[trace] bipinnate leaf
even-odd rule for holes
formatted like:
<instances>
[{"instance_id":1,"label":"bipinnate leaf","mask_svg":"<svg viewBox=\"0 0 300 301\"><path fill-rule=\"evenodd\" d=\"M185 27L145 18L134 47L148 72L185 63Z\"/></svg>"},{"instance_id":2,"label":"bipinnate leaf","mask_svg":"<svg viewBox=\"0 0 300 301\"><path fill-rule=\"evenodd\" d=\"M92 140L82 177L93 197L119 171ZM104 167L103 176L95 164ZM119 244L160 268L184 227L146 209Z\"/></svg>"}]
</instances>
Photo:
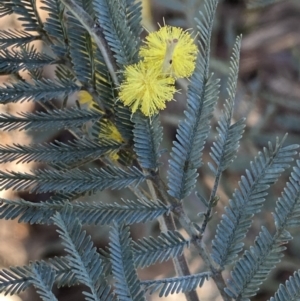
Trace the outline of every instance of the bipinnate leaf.
<instances>
[{"instance_id":1,"label":"bipinnate leaf","mask_svg":"<svg viewBox=\"0 0 300 301\"><path fill-rule=\"evenodd\" d=\"M186 118L180 122L177 130L176 139L173 143L171 158L169 161L168 178L168 193L172 196L180 200L189 195L195 186L198 175L197 170L202 164L201 158L203 150L210 128L210 121L212 117L212 113L217 100L219 91L218 86L218 82L209 72L210 39L213 26L213 22L218 0L211 1L205 1L205 8L207 15L202 17L202 22L198 21L198 28L200 32L200 41L199 45L200 49L195 70L191 78L187 94L187 109L184 113Z\"/></svg>"},{"instance_id":2,"label":"bipinnate leaf","mask_svg":"<svg viewBox=\"0 0 300 301\"><path fill-rule=\"evenodd\" d=\"M31 282L36 289L40 297L45 301L57 301L57 299L52 291L52 289L55 279L55 270L53 269L48 265L41 263L43 264L33 264L31 268L32 268L32 278Z\"/></svg>"},{"instance_id":3,"label":"bipinnate leaf","mask_svg":"<svg viewBox=\"0 0 300 301\"><path fill-rule=\"evenodd\" d=\"M88 301L114 300L114 295L110 293L110 288L105 277L102 273L103 268L103 264L100 256L93 244L90 236L86 235L86 232L82 230L81 225L77 219L74 219L72 214L70 214L72 210L71 206L66 205L62 212L58 212L53 216L53 220L58 229L57 231L63 241L62 243L65 247L65 249L68 254L66 257L72 270L76 276L77 280L88 287L90 291L84 291L83 293Z\"/></svg>"},{"instance_id":4,"label":"bipinnate leaf","mask_svg":"<svg viewBox=\"0 0 300 301\"><path fill-rule=\"evenodd\" d=\"M112 267L112 273L115 280L114 291L118 297L119 301L126 301L130 300L141 301L145 301L144 293L141 289L140 281L137 275L134 263L133 254L130 248L131 240L129 231L129 227L122 226L114 223L110 231L110 241L109 246L111 263Z\"/></svg>"},{"instance_id":5,"label":"bipinnate leaf","mask_svg":"<svg viewBox=\"0 0 300 301\"><path fill-rule=\"evenodd\" d=\"M280 143L277 138L275 149L269 141L268 148L264 148L263 152L259 152L258 155L250 165L250 170L246 170L246 176L242 176L241 180L239 183L239 189L236 189L232 197L229 201L229 205L225 208L225 212L222 217L221 221L217 227L216 235L212 243L212 257L221 267L234 263L238 254L242 249L244 245L242 241L251 225L253 215L259 212L267 195L267 191L271 185L275 183L283 171L289 167L289 163L293 161L293 156L297 153L298 145L282 146L284 139Z\"/></svg>"}]
</instances>

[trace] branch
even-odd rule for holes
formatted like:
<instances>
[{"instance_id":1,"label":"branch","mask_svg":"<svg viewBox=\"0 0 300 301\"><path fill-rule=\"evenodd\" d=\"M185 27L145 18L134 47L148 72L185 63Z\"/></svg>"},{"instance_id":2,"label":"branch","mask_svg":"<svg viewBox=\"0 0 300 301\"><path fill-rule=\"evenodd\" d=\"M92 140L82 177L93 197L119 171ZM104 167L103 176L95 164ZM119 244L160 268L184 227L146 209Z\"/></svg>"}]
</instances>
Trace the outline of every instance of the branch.
<instances>
[{"instance_id":1,"label":"branch","mask_svg":"<svg viewBox=\"0 0 300 301\"><path fill-rule=\"evenodd\" d=\"M182 254L175 258L173 258L173 262L176 272L179 276L186 276L191 275L185 256ZM168 215L164 215L161 220L160 218L159 220L160 226L162 231L168 231L166 230L172 231L176 230L176 228L174 220L171 214ZM195 290L191 290L193 291L185 292L185 296L187 300L188 301L201 301L198 297L197 293ZM147 180L147 182L151 195L154 200L158 199L156 192L156 190L153 186L153 182L149 180ZM166 203L164 198L160 199L166 204L170 204L167 201Z\"/></svg>"},{"instance_id":2,"label":"branch","mask_svg":"<svg viewBox=\"0 0 300 301\"><path fill-rule=\"evenodd\" d=\"M88 13L84 10L73 0L60 0L77 19L83 26L91 36L94 40L96 44L101 52L108 69L115 85L119 87L119 81L117 77L117 66L114 59L113 54L107 43L103 34L103 30L101 26L90 17Z\"/></svg>"},{"instance_id":3,"label":"branch","mask_svg":"<svg viewBox=\"0 0 300 301\"><path fill-rule=\"evenodd\" d=\"M157 176L152 178L153 183L156 194L160 200L166 204L172 204L174 207L173 213L178 219L183 228L185 229L191 238L191 241L196 248L205 263L209 268L212 273L211 277L213 278L222 297L224 301L229 301L232 299L225 293L224 289L226 286L225 282L222 276L220 267L214 261L211 257L205 245L202 240L202 236L200 232L199 232L186 214L184 210L180 201L173 197L167 194L164 188L164 184L162 180Z\"/></svg>"}]
</instances>

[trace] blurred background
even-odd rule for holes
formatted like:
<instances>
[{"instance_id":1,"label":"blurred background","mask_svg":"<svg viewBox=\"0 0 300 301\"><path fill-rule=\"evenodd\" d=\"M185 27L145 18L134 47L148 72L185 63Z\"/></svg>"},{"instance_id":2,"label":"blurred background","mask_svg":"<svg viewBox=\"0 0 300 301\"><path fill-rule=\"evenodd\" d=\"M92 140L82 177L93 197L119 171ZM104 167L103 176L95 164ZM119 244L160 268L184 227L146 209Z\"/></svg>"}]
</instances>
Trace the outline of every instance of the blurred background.
<instances>
[{"instance_id":1,"label":"blurred background","mask_svg":"<svg viewBox=\"0 0 300 301\"><path fill-rule=\"evenodd\" d=\"M270 141L274 144L277 136L281 140L285 133L289 133L285 145L300 142L300 2L296 0L282 1L262 8L248 9L245 1L232 0L220 1L215 20L211 48L211 70L221 81L221 93L212 123L212 130L206 145L203 159L204 165L199 171L199 178L196 189L208 198L215 180L206 163L211 161L208 153L215 138L217 121L220 116L223 104L227 96L226 87L231 51L237 35L243 34L239 78L235 104L234 121L246 116L246 129L237 158L229 169L224 173L218 192L220 199L212 219L207 228L204 239L210 249L217 224L241 176L256 154ZM64 254L54 227L22 224L15 221L0 221L0 268L24 265L30 261L43 259ZM143 34L158 29L158 23L181 27L197 32L195 18L203 8L203 0L143 0L143 25L146 29ZM293 231L294 240L289 243L283 259L261 288L258 294L253 300L266 300L273 295L279 284L284 282L292 273L300 267L300 242L299 231ZM175 136L178 123L183 117L183 112L186 106L186 92L188 80L179 80L177 84L180 91L176 96L176 102L169 102L166 110L162 112L161 119L164 129L164 138L162 147L170 150ZM274 228L272 214L276 201L288 179L290 168L270 190L269 195L261 213L257 215L245 241L246 249L252 244L262 224L272 232ZM67 131L40 133L10 131L12 132L0 132L2 144L18 143L23 144L52 140L69 141L70 135ZM138 271L141 279L151 279L175 276L171 261ZM105 191L84 200L93 201L117 202L120 198L131 199L136 197L128 190L125 191ZM201 223L201 219L196 215L205 208L193 192L184 205L192 221ZM132 225L132 237L136 239L150 235L157 236L159 229L157 223ZM26 102L0 106L0 113L15 113L42 109L37 104ZM81 287L56 289L58 300L85 300L79 292ZM212 281L208 281L198 290L201 300L221 300ZM97 228L86 228L99 248L107 245L107 228ZM47 200L48 195L38 196L26 193L18 194L8 191L0 191L0 198L21 198L36 202ZM204 271L205 267L193 249L186 251L192 273ZM8 296L0 295L0 300L22 300L26 301L39 299L32 288L17 296ZM1 164L2 169L27 172L42 165L30 164L22 165L13 163ZM15 16L6 16L0 20L0 29L18 28L20 24ZM169 157L167 151L160 159L163 163L162 172L165 176ZM44 69L44 75L50 78L54 76L54 66ZM172 295L164 300L184 300L183 295ZM9 76L1 75L0 83L12 81ZM42 51L47 51L41 43L35 45ZM24 78L29 78L25 70L19 74ZM159 296L153 295L148 299L157 300ZM224 271L224 277L229 277L229 273ZM75 94L69 105L74 104ZM41 15L44 19L48 16L42 12Z\"/></svg>"}]
</instances>

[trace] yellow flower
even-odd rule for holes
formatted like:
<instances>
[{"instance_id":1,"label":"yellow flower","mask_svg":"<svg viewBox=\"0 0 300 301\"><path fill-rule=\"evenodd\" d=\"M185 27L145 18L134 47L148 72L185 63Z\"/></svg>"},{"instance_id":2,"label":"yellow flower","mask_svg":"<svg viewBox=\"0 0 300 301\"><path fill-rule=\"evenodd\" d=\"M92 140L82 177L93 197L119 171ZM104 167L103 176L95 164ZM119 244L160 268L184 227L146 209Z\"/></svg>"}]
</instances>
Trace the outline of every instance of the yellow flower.
<instances>
[{"instance_id":1,"label":"yellow flower","mask_svg":"<svg viewBox=\"0 0 300 301\"><path fill-rule=\"evenodd\" d=\"M88 92L84 90L80 90L78 94L79 102L82 106L83 105L87 104L90 109L93 106L94 102L92 95Z\"/></svg>"},{"instance_id":2,"label":"yellow flower","mask_svg":"<svg viewBox=\"0 0 300 301\"><path fill-rule=\"evenodd\" d=\"M124 141L120 133L115 125L109 119L103 118L100 121L100 128L99 137L100 141L103 140L110 141L114 141L118 143L124 143ZM118 153L120 151L118 150L114 150L108 154L108 157L113 161L118 161L120 157Z\"/></svg>"},{"instance_id":3,"label":"yellow flower","mask_svg":"<svg viewBox=\"0 0 300 301\"><path fill-rule=\"evenodd\" d=\"M174 84L175 80L171 77L167 77L158 70L142 62L127 66L124 73L125 78L123 82L120 86L119 94L119 98L126 106L130 106L133 114L139 109L146 116L151 116L166 107L165 102L173 100L173 95L176 91Z\"/></svg>"},{"instance_id":4,"label":"yellow flower","mask_svg":"<svg viewBox=\"0 0 300 301\"><path fill-rule=\"evenodd\" d=\"M123 143L124 141L120 133L117 128L109 119L103 118L100 121L100 129L99 136L100 140L103 139L108 140L112 140L119 143Z\"/></svg>"},{"instance_id":5,"label":"yellow flower","mask_svg":"<svg viewBox=\"0 0 300 301\"><path fill-rule=\"evenodd\" d=\"M195 63L198 50L191 35L187 31L183 31L181 28L169 26L163 26L158 31L150 33L146 38L145 45L141 47L139 55L143 57L148 66L161 70L161 72L169 74L175 78L188 77L192 74L195 68Z\"/></svg>"},{"instance_id":6,"label":"yellow flower","mask_svg":"<svg viewBox=\"0 0 300 301\"><path fill-rule=\"evenodd\" d=\"M98 107L97 103L94 100L91 94L88 92L84 90L80 90L78 94L79 102L81 105L87 105L88 109L95 110L100 112L103 113Z\"/></svg>"}]
</instances>

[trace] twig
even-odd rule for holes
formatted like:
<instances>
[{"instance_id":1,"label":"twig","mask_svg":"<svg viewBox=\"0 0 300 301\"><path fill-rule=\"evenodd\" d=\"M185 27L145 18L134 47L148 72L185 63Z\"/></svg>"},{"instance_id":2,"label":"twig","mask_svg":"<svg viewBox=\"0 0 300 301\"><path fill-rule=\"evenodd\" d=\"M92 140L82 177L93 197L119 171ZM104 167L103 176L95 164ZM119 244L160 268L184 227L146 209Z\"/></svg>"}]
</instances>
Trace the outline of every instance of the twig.
<instances>
[{"instance_id":1,"label":"twig","mask_svg":"<svg viewBox=\"0 0 300 301\"><path fill-rule=\"evenodd\" d=\"M186 259L184 255L180 255L178 256L173 258L173 261L174 265L177 275L182 276L187 275L191 275ZM170 231L174 231L176 230L176 226L172 215L171 214L167 216L163 216L163 219L160 219L160 224L162 232L163 231L169 230ZM185 296L187 300L188 301L200 301L196 291L194 289L193 291L185 292ZM153 183L151 180L147 180L147 183L153 199L156 200L157 198L156 191L158 191L154 188ZM164 201L164 198L160 200Z\"/></svg>"},{"instance_id":2,"label":"twig","mask_svg":"<svg viewBox=\"0 0 300 301\"><path fill-rule=\"evenodd\" d=\"M117 66L114 59L113 54L106 41L104 36L102 27L91 18L86 11L81 8L74 0L60 0L85 28L94 40L96 44L101 52L110 74L115 85L119 87L119 81L117 75Z\"/></svg>"},{"instance_id":3,"label":"twig","mask_svg":"<svg viewBox=\"0 0 300 301\"><path fill-rule=\"evenodd\" d=\"M220 293L224 301L229 301L232 299L225 293L224 289L226 285L221 273L222 269L218 264L214 262L206 248L206 247L202 240L202 234L196 229L194 225L186 214L184 210L180 201L168 195L165 190L163 181L158 177L154 177L152 180L154 185L155 192L159 196L160 200L168 204L174 205L173 213L178 219L183 228L185 229L191 238L191 241L196 248L202 258L207 266L208 266L212 273L212 277L215 282Z\"/></svg>"}]
</instances>

